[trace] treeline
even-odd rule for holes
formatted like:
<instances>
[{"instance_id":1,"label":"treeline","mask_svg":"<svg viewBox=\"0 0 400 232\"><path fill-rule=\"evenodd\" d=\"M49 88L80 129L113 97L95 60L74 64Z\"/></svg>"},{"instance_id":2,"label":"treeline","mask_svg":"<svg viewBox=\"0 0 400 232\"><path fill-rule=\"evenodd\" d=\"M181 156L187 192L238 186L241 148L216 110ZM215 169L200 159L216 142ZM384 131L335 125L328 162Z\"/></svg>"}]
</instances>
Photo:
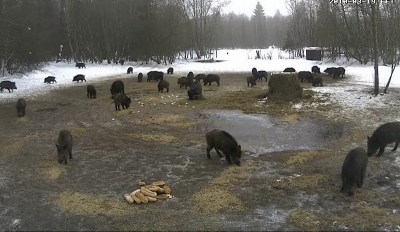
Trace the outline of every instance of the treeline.
<instances>
[{"instance_id":1,"label":"treeline","mask_svg":"<svg viewBox=\"0 0 400 232\"><path fill-rule=\"evenodd\" d=\"M390 0L386 1L376 0L376 4L368 4L363 2L360 4L351 3L345 4L334 4L324 0L287 0L288 6L290 10L289 23L284 48L292 51L295 56L303 56L303 48L309 46L322 47L327 48L326 54L333 60L341 56L348 58L353 58L363 65L374 60L374 39L376 39L377 45L377 55L384 64L399 63L400 35L400 1L394 1Z\"/></svg>"},{"instance_id":2,"label":"treeline","mask_svg":"<svg viewBox=\"0 0 400 232\"><path fill-rule=\"evenodd\" d=\"M0 66L3 76L7 70L11 74L33 68L42 62L60 60L91 62L101 62L105 60L111 63L116 63L121 59L147 62L151 60L160 63L166 64L174 62L176 57L189 58L210 58L212 51L217 48L258 48L273 45L280 46L285 37L287 19L278 13L273 17L266 17L260 4L256 5L253 17L231 14L221 14L222 10L229 2L222 0L0 0Z\"/></svg>"},{"instance_id":3,"label":"treeline","mask_svg":"<svg viewBox=\"0 0 400 232\"><path fill-rule=\"evenodd\" d=\"M232 13L222 16L220 35L218 43L217 42L218 47L233 48L264 48L273 45L280 47L284 46L284 41L286 36L288 21L288 16L282 16L278 10L273 17L269 16L265 16L261 5L257 5L253 16L249 17L243 14L239 14L239 15Z\"/></svg>"}]
</instances>

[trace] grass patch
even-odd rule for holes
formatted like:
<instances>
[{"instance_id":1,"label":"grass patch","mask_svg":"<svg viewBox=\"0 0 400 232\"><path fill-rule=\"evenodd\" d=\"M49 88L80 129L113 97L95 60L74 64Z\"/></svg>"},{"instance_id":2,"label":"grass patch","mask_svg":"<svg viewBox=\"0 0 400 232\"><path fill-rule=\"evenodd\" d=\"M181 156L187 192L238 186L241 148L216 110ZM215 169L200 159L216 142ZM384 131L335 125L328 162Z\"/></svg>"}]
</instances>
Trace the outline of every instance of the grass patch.
<instances>
[{"instance_id":1,"label":"grass patch","mask_svg":"<svg viewBox=\"0 0 400 232\"><path fill-rule=\"evenodd\" d=\"M66 173L66 165L62 164L58 164L57 160L56 151L57 150L53 150L56 152L54 154L46 156L46 158L42 167L41 168L43 175L46 179L53 181L57 181L60 177L61 176Z\"/></svg>"},{"instance_id":2,"label":"grass patch","mask_svg":"<svg viewBox=\"0 0 400 232\"><path fill-rule=\"evenodd\" d=\"M181 115L168 114L166 115L162 115L158 117L148 118L144 120L142 120L137 124L144 125L160 125L172 127L177 128L182 128L182 129L191 127L196 125L200 123L199 122L187 119L185 116Z\"/></svg>"},{"instance_id":3,"label":"grass patch","mask_svg":"<svg viewBox=\"0 0 400 232\"><path fill-rule=\"evenodd\" d=\"M130 107L129 109L123 109L120 111L116 111L115 115L118 117L119 116L123 116L131 114L133 111Z\"/></svg>"},{"instance_id":4,"label":"grass patch","mask_svg":"<svg viewBox=\"0 0 400 232\"><path fill-rule=\"evenodd\" d=\"M79 136L84 135L88 132L87 128L83 128L79 127L80 128L73 128L68 130L71 132L72 136Z\"/></svg>"},{"instance_id":5,"label":"grass patch","mask_svg":"<svg viewBox=\"0 0 400 232\"><path fill-rule=\"evenodd\" d=\"M178 121L182 121L185 117L182 115L178 115L169 114L165 115L162 115L158 117L148 118L144 120L139 122L139 124L144 125L159 125L169 123L174 123Z\"/></svg>"},{"instance_id":6,"label":"grass patch","mask_svg":"<svg viewBox=\"0 0 400 232\"><path fill-rule=\"evenodd\" d=\"M244 209L244 205L242 201L236 196L229 191L229 188L234 185L238 185L246 179L250 177L254 171L260 167L253 162L247 162L241 166L231 166L225 170L205 188L193 195L192 199L195 204L195 209L201 212L207 213L208 212L217 212L221 210L235 211L239 211Z\"/></svg>"},{"instance_id":7,"label":"grass patch","mask_svg":"<svg viewBox=\"0 0 400 232\"><path fill-rule=\"evenodd\" d=\"M192 101L192 105L208 109L214 109L237 110L241 110L245 112L252 112L260 110L254 106L258 99L261 99L264 94L265 96L266 90L259 89L252 91L242 91L244 90L236 91L224 92L216 96L211 98L206 95L205 98L210 100ZM178 104L183 105L187 100L184 100Z\"/></svg>"},{"instance_id":8,"label":"grass patch","mask_svg":"<svg viewBox=\"0 0 400 232\"><path fill-rule=\"evenodd\" d=\"M290 124L292 124L296 123L300 120L301 116L300 114L287 114L285 115L281 117L280 116L280 121L287 122Z\"/></svg>"},{"instance_id":9,"label":"grass patch","mask_svg":"<svg viewBox=\"0 0 400 232\"><path fill-rule=\"evenodd\" d=\"M66 172L66 170L64 166L58 166L60 167L53 166L55 167L49 167L45 172L46 175L49 179L54 181L59 179L60 176Z\"/></svg>"},{"instance_id":10,"label":"grass patch","mask_svg":"<svg viewBox=\"0 0 400 232\"><path fill-rule=\"evenodd\" d=\"M341 226L345 226L351 229L362 230L381 230L384 225L392 228L393 229L400 225L400 214L393 214L392 211L395 207L390 209L366 204L364 203L358 202L355 204L351 204L348 211L352 212L350 215L346 214L342 216L334 216L327 219L333 223L335 222Z\"/></svg>"},{"instance_id":11,"label":"grass patch","mask_svg":"<svg viewBox=\"0 0 400 232\"><path fill-rule=\"evenodd\" d=\"M18 117L16 118L16 122L20 124L24 124L28 122L28 117L26 116L22 117Z\"/></svg>"},{"instance_id":12,"label":"grass patch","mask_svg":"<svg viewBox=\"0 0 400 232\"><path fill-rule=\"evenodd\" d=\"M12 138L14 139L9 139L2 148L2 154L6 156L12 155L16 155L21 152L25 144L25 140L21 138Z\"/></svg>"},{"instance_id":13,"label":"grass patch","mask_svg":"<svg viewBox=\"0 0 400 232\"><path fill-rule=\"evenodd\" d=\"M304 231L318 231L319 229L319 222L317 216L310 212L301 209L297 209L293 211L292 212L289 217L290 222L294 224L297 230L298 229Z\"/></svg>"},{"instance_id":14,"label":"grass patch","mask_svg":"<svg viewBox=\"0 0 400 232\"><path fill-rule=\"evenodd\" d=\"M333 150L323 149L325 150L300 151L290 157L286 162L287 165L301 165L309 161L310 160L315 160L315 158L329 155L333 153Z\"/></svg>"},{"instance_id":15,"label":"grass patch","mask_svg":"<svg viewBox=\"0 0 400 232\"><path fill-rule=\"evenodd\" d=\"M167 126L171 126L171 127L184 129L189 128L195 126L199 124L199 122L191 121L193 122L189 122L175 123L170 124Z\"/></svg>"},{"instance_id":16,"label":"grass patch","mask_svg":"<svg viewBox=\"0 0 400 232\"><path fill-rule=\"evenodd\" d=\"M133 207L125 202L121 200L116 200L104 195L87 194L75 192L76 193L64 192L57 195L55 203L60 209L79 215L97 215L116 216L126 214L135 209L138 209L138 207ZM145 211L145 209L141 208L140 211Z\"/></svg>"},{"instance_id":17,"label":"grass patch","mask_svg":"<svg viewBox=\"0 0 400 232\"><path fill-rule=\"evenodd\" d=\"M127 136L133 138L138 139L149 142L158 142L163 143L170 144L176 141L178 139L175 137L170 135L148 134L137 134L129 133L131 134L127 134Z\"/></svg>"},{"instance_id":18,"label":"grass patch","mask_svg":"<svg viewBox=\"0 0 400 232\"><path fill-rule=\"evenodd\" d=\"M293 105L300 102L307 104L317 100L313 98L314 92L310 90L306 90L302 99L296 99L291 101L287 101L279 99L268 99L264 102L260 102L260 100L266 97L268 90L266 89L260 89L238 88L239 89L229 88L229 90L221 91L214 91L203 89L203 93L205 96L206 100L200 101L190 101L191 105L203 109L213 109L236 110L240 110L247 114L259 114L266 113L272 115L277 115L281 116L285 113L290 116L283 116L283 121L294 122L304 114L303 110L292 109ZM183 105L189 100L181 100L177 105Z\"/></svg>"},{"instance_id":19,"label":"grass patch","mask_svg":"<svg viewBox=\"0 0 400 232\"><path fill-rule=\"evenodd\" d=\"M221 189L220 187L216 186L211 186L201 190L192 197L195 203L196 210L204 213L211 212L215 213L221 210L236 211L243 210L244 206L240 199L225 189Z\"/></svg>"},{"instance_id":20,"label":"grass patch","mask_svg":"<svg viewBox=\"0 0 400 232\"><path fill-rule=\"evenodd\" d=\"M320 186L322 182L329 180L328 176L327 175L317 174L314 174L310 175L306 175L294 177L290 176L291 177L286 177L276 180L270 180L270 184L275 188L279 189L296 190L294 191L301 190L310 190L314 187Z\"/></svg>"}]
</instances>

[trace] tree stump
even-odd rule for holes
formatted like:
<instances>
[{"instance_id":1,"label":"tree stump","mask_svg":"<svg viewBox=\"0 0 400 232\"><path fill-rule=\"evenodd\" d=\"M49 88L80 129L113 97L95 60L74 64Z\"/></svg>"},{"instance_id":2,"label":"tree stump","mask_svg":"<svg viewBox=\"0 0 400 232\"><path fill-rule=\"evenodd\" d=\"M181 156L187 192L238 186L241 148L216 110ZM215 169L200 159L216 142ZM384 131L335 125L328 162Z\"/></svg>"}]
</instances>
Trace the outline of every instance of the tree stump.
<instances>
[{"instance_id":1,"label":"tree stump","mask_svg":"<svg viewBox=\"0 0 400 232\"><path fill-rule=\"evenodd\" d=\"M300 98L302 98L303 90L303 89L300 85L300 84L297 73L295 74L288 74L281 73L277 74L272 74L269 81L268 86L269 87L268 96L269 99L281 99L290 100Z\"/></svg>"}]
</instances>

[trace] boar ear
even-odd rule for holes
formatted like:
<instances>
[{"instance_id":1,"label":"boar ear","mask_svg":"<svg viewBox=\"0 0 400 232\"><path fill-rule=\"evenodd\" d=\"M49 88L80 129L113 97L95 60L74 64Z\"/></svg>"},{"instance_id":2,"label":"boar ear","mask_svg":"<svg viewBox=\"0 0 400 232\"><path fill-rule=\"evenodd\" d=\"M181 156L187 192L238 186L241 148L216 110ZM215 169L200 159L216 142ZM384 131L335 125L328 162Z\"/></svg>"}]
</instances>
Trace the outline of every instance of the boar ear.
<instances>
[{"instance_id":1,"label":"boar ear","mask_svg":"<svg viewBox=\"0 0 400 232\"><path fill-rule=\"evenodd\" d=\"M370 137L368 136L367 135L367 140L370 141Z\"/></svg>"},{"instance_id":2,"label":"boar ear","mask_svg":"<svg viewBox=\"0 0 400 232\"><path fill-rule=\"evenodd\" d=\"M55 144L57 148L59 147L58 144Z\"/></svg>"},{"instance_id":3,"label":"boar ear","mask_svg":"<svg viewBox=\"0 0 400 232\"><path fill-rule=\"evenodd\" d=\"M238 147L241 151L241 145L238 145Z\"/></svg>"}]
</instances>

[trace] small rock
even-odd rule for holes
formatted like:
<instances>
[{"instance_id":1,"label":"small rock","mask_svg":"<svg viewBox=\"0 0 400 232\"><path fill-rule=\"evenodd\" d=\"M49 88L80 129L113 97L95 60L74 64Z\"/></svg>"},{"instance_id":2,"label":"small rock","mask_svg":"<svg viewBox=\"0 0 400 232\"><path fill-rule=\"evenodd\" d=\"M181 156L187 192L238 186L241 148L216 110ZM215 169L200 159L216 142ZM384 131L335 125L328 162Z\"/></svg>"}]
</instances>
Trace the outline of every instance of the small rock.
<instances>
[{"instance_id":1,"label":"small rock","mask_svg":"<svg viewBox=\"0 0 400 232\"><path fill-rule=\"evenodd\" d=\"M19 225L21 221L20 219L14 219L12 223L13 228L14 227Z\"/></svg>"},{"instance_id":2,"label":"small rock","mask_svg":"<svg viewBox=\"0 0 400 232\"><path fill-rule=\"evenodd\" d=\"M112 122L113 121L116 119L112 118Z\"/></svg>"}]
</instances>

